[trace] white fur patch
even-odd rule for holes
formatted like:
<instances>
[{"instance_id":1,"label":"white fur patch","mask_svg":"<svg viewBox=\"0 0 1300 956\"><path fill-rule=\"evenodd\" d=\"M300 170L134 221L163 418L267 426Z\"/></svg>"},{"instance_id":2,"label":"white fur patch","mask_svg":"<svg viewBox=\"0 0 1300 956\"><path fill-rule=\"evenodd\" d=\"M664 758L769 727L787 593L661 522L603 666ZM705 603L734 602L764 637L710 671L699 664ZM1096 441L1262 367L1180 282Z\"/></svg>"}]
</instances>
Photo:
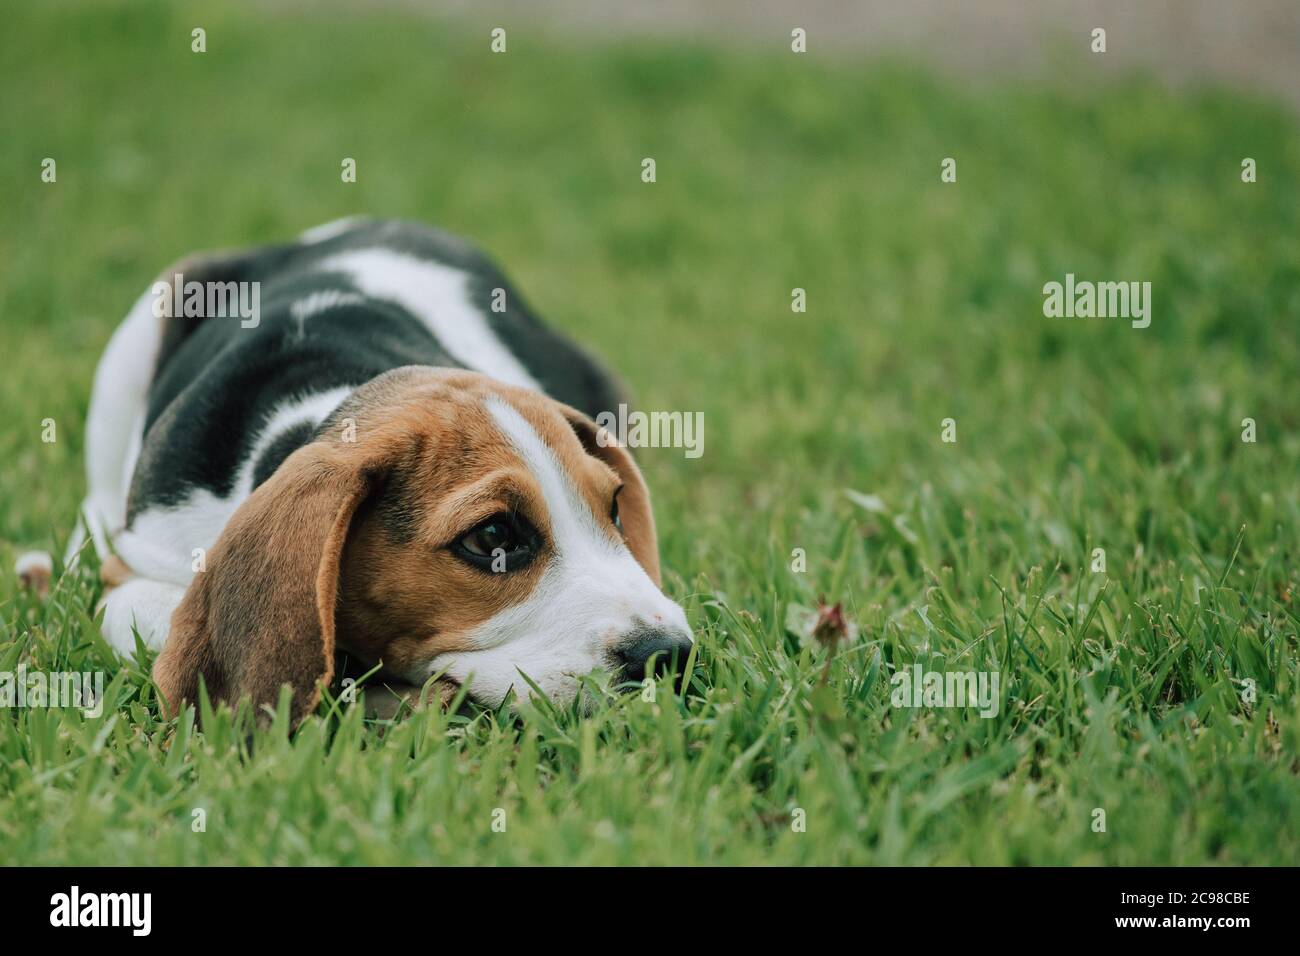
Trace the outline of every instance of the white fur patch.
<instances>
[{"instance_id":1,"label":"white fur patch","mask_svg":"<svg viewBox=\"0 0 1300 956\"><path fill-rule=\"evenodd\" d=\"M162 338L162 321L153 315L151 290L140 297L113 334L97 366L86 423L86 468L88 492L65 556L65 565L73 565L88 532L101 559L109 555L108 537L125 524L127 491L140 449L149 388Z\"/></svg>"},{"instance_id":2,"label":"white fur patch","mask_svg":"<svg viewBox=\"0 0 1300 956\"><path fill-rule=\"evenodd\" d=\"M640 626L661 627L691 635L683 610L660 591L624 544L604 530L553 452L516 409L495 397L486 406L542 489L556 553L537 586L525 601L494 616L468 635L473 650L440 655L415 676L417 684L439 670L462 683L470 682L474 698L497 707L513 687L517 695L528 696L531 691L519 672L527 674L549 697L560 701L573 699L581 675L608 664L608 656L620 640Z\"/></svg>"},{"instance_id":3,"label":"white fur patch","mask_svg":"<svg viewBox=\"0 0 1300 956\"><path fill-rule=\"evenodd\" d=\"M102 603L104 612L102 632L107 643L124 656L129 657L135 652L134 628L149 649L156 651L161 650L169 633L171 617L184 595L185 588L174 584L136 577L109 591Z\"/></svg>"},{"instance_id":4,"label":"white fur patch","mask_svg":"<svg viewBox=\"0 0 1300 956\"><path fill-rule=\"evenodd\" d=\"M540 385L509 350L493 333L483 313L471 300L469 286L470 276L466 272L383 248L371 248L341 253L324 260L317 268L344 273L365 295L394 302L423 322L455 360L502 382L541 391Z\"/></svg>"},{"instance_id":5,"label":"white fur patch","mask_svg":"<svg viewBox=\"0 0 1300 956\"><path fill-rule=\"evenodd\" d=\"M316 244L346 233L356 225L366 220L364 216L348 216L306 230L299 235L299 242L306 244Z\"/></svg>"},{"instance_id":6,"label":"white fur patch","mask_svg":"<svg viewBox=\"0 0 1300 956\"><path fill-rule=\"evenodd\" d=\"M302 328L301 323L310 317L331 309L346 305L357 305L364 304L365 300L363 296L336 289L330 289L311 293L303 298L292 303L290 307L291 316L298 321L300 333Z\"/></svg>"}]
</instances>

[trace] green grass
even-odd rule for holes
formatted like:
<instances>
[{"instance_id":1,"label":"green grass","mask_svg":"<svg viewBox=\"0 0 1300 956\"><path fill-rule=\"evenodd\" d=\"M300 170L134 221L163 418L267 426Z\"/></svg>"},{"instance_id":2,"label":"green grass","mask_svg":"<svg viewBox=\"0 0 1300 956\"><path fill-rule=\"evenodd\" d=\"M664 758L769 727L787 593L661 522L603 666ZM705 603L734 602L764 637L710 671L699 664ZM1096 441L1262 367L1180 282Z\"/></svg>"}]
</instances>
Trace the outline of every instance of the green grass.
<instances>
[{"instance_id":1,"label":"green grass","mask_svg":"<svg viewBox=\"0 0 1300 956\"><path fill-rule=\"evenodd\" d=\"M104 716L26 708L0 714L0 863L781 863L1294 864L1300 857L1297 596L1299 592L1300 142L1295 118L1269 103L1211 90L1171 92L1142 77L1095 83L1086 60L1063 67L1061 81L957 85L903 64L652 43L591 47L512 26L508 55L489 54L486 30L393 14L251 13L223 5L197 19L157 2L15 7L0 34L0 355L0 461L0 668L103 669L114 675ZM667 590L685 605L702 649L687 695L609 696L589 719L527 705L520 715L424 712L391 728L367 724L356 707L313 717L292 737L281 721L245 740L249 714L161 720L145 667L120 664L96 637L92 574L65 575L43 606L20 592L8 570L21 549L60 549L81 494L82 426L93 366L115 324L157 271L187 251L276 240L354 212L421 218L474 238L500 260L545 318L603 354L650 407L705 412L704 457L651 449L640 456L656 499ZM1153 325L1043 318L1041 285L1065 275L1153 282ZM910 663L1001 672L1001 713L891 707L889 673ZM824 657L784 630L789 606L813 606L819 594L844 603L861 630L819 689ZM188 51L192 26L207 27L209 53ZM958 184L939 183L944 156L958 158ZM358 159L359 183L340 183L342 157ZM1258 160L1259 183L1239 181L1242 157ZM643 156L657 159L658 183L639 181ZM791 313L793 287L808 289L808 313ZM57 158L57 184L39 181L45 156ZM1257 420L1258 443L1240 441L1242 418ZM944 417L957 419L958 442L939 441ZM807 551L807 573L791 572L792 549ZM1094 547L1106 549L1106 573L1089 570ZM44 418L56 420L57 442L40 441ZM1093 808L1106 810L1106 833L1092 832ZM806 833L791 830L793 808L806 811ZM206 832L191 831L193 809L206 810ZM876 511L844 492L879 496Z\"/></svg>"}]
</instances>

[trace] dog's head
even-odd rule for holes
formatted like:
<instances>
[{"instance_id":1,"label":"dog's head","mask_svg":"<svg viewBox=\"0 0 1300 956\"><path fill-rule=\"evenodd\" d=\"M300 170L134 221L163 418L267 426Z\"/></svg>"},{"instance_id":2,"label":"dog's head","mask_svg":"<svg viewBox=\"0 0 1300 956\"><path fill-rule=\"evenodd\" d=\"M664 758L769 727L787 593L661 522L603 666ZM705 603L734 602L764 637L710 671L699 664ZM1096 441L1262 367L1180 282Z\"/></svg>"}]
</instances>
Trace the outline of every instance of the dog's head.
<instances>
[{"instance_id":1,"label":"dog's head","mask_svg":"<svg viewBox=\"0 0 1300 956\"><path fill-rule=\"evenodd\" d=\"M291 455L236 511L173 616L170 636L154 667L155 683L170 706L196 699L200 674L214 700L274 702L282 683L292 686L295 719L312 711L333 674L335 650L344 650L408 684L419 685L439 671L482 703L496 707L509 693L530 694L524 674L558 703L573 700L582 675L600 666L630 681L643 678L649 661L684 660L692 638L682 609L661 592L655 528L646 486L633 460L585 415L537 393L510 387L473 372L410 367L384 374L356 391L321 427L314 440Z\"/></svg>"}]
</instances>

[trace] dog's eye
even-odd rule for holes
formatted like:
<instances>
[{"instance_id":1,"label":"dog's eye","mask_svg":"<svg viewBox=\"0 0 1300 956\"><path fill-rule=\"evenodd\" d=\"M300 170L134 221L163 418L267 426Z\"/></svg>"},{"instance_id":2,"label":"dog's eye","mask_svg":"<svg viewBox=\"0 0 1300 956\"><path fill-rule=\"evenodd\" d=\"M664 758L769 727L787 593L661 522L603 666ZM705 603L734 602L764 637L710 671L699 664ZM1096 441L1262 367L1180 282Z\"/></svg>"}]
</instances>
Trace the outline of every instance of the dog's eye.
<instances>
[{"instance_id":1,"label":"dog's eye","mask_svg":"<svg viewBox=\"0 0 1300 956\"><path fill-rule=\"evenodd\" d=\"M459 557L478 568L498 573L518 570L532 558L537 548L537 535L521 517L503 513L484 520L453 542L452 549Z\"/></svg>"},{"instance_id":2,"label":"dog's eye","mask_svg":"<svg viewBox=\"0 0 1300 956\"><path fill-rule=\"evenodd\" d=\"M610 516L611 520L617 529L622 533L623 529L619 513L618 497L623 489L622 485L615 491L611 505Z\"/></svg>"}]
</instances>

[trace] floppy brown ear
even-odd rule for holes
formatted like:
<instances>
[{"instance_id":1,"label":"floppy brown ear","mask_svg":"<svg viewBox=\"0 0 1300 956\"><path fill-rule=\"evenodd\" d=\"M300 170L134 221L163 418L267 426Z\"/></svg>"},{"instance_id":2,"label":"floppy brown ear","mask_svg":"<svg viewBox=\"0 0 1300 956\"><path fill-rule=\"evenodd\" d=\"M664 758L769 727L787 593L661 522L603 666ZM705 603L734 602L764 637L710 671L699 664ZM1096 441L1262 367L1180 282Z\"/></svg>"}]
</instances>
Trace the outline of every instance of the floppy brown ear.
<instances>
[{"instance_id":1,"label":"floppy brown ear","mask_svg":"<svg viewBox=\"0 0 1300 956\"><path fill-rule=\"evenodd\" d=\"M282 683L292 687L292 716L295 724L317 707L321 690L333 677L335 642L335 609L341 553L356 509L391 466L385 456L333 438L321 438L297 450L236 510L174 613L167 642L154 665L153 678L170 713L197 699L200 674L213 700L233 703L248 695L256 706L276 703Z\"/></svg>"},{"instance_id":2,"label":"floppy brown ear","mask_svg":"<svg viewBox=\"0 0 1300 956\"><path fill-rule=\"evenodd\" d=\"M568 406L562 406L563 411L587 452L608 465L618 474L623 483L623 488L618 497L619 512L629 549L656 585L662 584L656 532L648 488L631 454L617 443L616 438L607 430L582 413Z\"/></svg>"}]
</instances>

